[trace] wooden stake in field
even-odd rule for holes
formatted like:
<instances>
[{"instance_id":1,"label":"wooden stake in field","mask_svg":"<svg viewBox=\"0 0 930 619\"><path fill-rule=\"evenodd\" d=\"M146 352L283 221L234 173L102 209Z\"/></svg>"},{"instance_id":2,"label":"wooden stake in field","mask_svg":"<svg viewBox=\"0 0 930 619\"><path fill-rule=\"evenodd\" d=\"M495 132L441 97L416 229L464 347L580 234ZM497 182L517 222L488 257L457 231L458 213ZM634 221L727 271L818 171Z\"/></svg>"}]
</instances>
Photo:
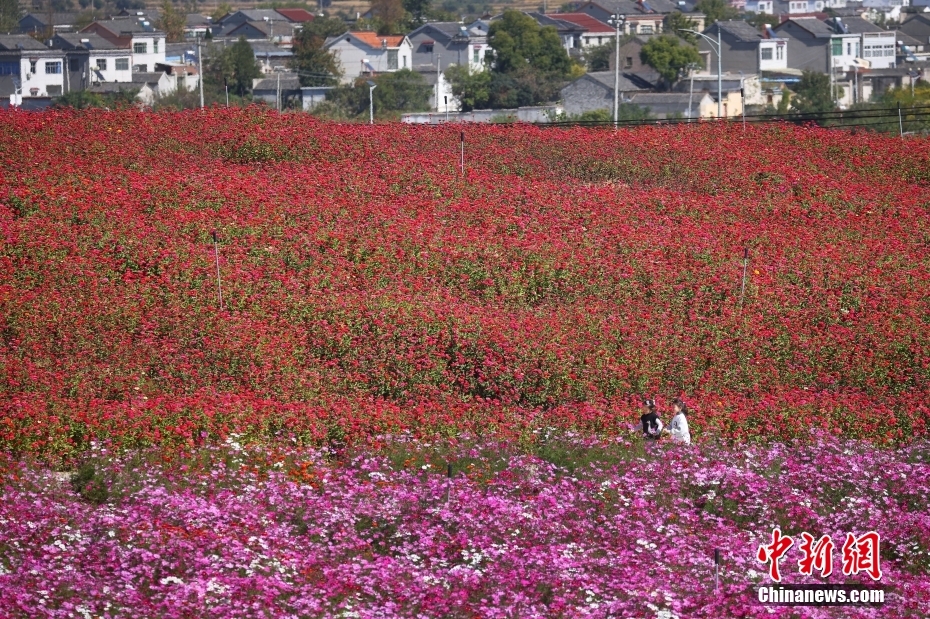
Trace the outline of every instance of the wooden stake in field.
<instances>
[{"instance_id":1,"label":"wooden stake in field","mask_svg":"<svg viewBox=\"0 0 930 619\"><path fill-rule=\"evenodd\" d=\"M743 267L742 283L741 287L740 302L741 307L743 304L746 282L748 259L748 248L744 248Z\"/></svg>"},{"instance_id":2,"label":"wooden stake in field","mask_svg":"<svg viewBox=\"0 0 930 619\"><path fill-rule=\"evenodd\" d=\"M223 310L223 299L221 285L220 267L218 249L218 239L216 230L212 230L212 237L214 246L217 276L218 294L219 308Z\"/></svg>"},{"instance_id":3,"label":"wooden stake in field","mask_svg":"<svg viewBox=\"0 0 930 619\"><path fill-rule=\"evenodd\" d=\"M464 175L464 164L465 142L465 134L463 130L460 135L461 139L461 157L460 162L462 175Z\"/></svg>"}]
</instances>

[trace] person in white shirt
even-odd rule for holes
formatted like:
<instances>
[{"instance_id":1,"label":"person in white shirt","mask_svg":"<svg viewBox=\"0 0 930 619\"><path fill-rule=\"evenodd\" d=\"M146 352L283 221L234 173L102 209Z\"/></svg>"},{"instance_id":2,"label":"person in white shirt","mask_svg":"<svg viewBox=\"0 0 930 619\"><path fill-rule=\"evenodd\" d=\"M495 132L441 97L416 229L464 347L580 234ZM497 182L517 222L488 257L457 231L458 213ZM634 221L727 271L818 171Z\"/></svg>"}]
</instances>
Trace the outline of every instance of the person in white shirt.
<instances>
[{"instance_id":1,"label":"person in white shirt","mask_svg":"<svg viewBox=\"0 0 930 619\"><path fill-rule=\"evenodd\" d=\"M690 444L691 440L687 417L688 409L686 404L678 397L673 400L674 415L668 426L668 430L673 441L685 444Z\"/></svg>"}]
</instances>

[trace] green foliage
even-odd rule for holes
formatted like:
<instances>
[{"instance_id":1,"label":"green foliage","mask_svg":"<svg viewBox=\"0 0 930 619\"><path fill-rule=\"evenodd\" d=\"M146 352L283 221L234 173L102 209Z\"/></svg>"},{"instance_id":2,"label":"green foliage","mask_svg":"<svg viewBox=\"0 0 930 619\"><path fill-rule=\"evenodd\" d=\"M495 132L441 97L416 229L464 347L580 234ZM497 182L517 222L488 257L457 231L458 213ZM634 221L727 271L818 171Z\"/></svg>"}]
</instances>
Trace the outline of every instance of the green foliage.
<instances>
[{"instance_id":1,"label":"green foliage","mask_svg":"<svg viewBox=\"0 0 930 619\"><path fill-rule=\"evenodd\" d=\"M20 4L18 0L0 0L0 32L17 32L19 29L19 21L22 17L22 13L20 8Z\"/></svg>"},{"instance_id":2,"label":"green foliage","mask_svg":"<svg viewBox=\"0 0 930 619\"><path fill-rule=\"evenodd\" d=\"M347 31L347 27L343 21L335 18L323 17L318 17L314 20L304 25L302 29L296 33L293 39L293 58L290 62L290 66L301 74L300 79L301 85L308 86L330 85L335 83L342 74L338 61L333 53L323 47L328 37L341 35Z\"/></svg>"},{"instance_id":3,"label":"green foliage","mask_svg":"<svg viewBox=\"0 0 930 619\"><path fill-rule=\"evenodd\" d=\"M552 122L613 122L613 113L612 109L598 109L584 112L580 114L567 115L563 113L552 118ZM620 103L618 107L618 121L625 121L648 120L653 118L648 108L629 103Z\"/></svg>"},{"instance_id":4,"label":"green foliage","mask_svg":"<svg viewBox=\"0 0 930 619\"><path fill-rule=\"evenodd\" d=\"M431 0L403 0L402 5L405 11L409 13L416 24L421 24L424 22L430 11Z\"/></svg>"},{"instance_id":5,"label":"green foliage","mask_svg":"<svg viewBox=\"0 0 930 619\"><path fill-rule=\"evenodd\" d=\"M462 111L467 112L486 106L490 98L491 73L487 71L472 70L466 65L450 65L443 74L450 84L453 96L458 100Z\"/></svg>"},{"instance_id":6,"label":"green foliage","mask_svg":"<svg viewBox=\"0 0 930 619\"><path fill-rule=\"evenodd\" d=\"M696 48L687 44L682 45L678 38L670 35L662 35L651 38L643 47L641 51L641 61L656 70L666 85L670 87L679 79L682 73L689 64L700 63L701 58Z\"/></svg>"},{"instance_id":7,"label":"green foliage","mask_svg":"<svg viewBox=\"0 0 930 619\"><path fill-rule=\"evenodd\" d=\"M696 45L699 37L693 33L687 32L683 32L684 29L697 30L697 23L687 17L679 11L674 11L665 17L664 22L664 27L665 31L677 35L692 45Z\"/></svg>"},{"instance_id":8,"label":"green foliage","mask_svg":"<svg viewBox=\"0 0 930 619\"><path fill-rule=\"evenodd\" d=\"M616 55L615 41L610 41L600 45L588 48L584 52L584 58L588 71L594 72L599 71L607 71L610 67L610 60Z\"/></svg>"},{"instance_id":9,"label":"green foliage","mask_svg":"<svg viewBox=\"0 0 930 619\"><path fill-rule=\"evenodd\" d=\"M530 16L516 10L506 10L501 19L491 23L488 35L488 44L492 48L493 70L499 73L511 73L516 72L528 66L536 71L566 76L571 70L571 62L554 27L542 27Z\"/></svg>"},{"instance_id":10,"label":"green foliage","mask_svg":"<svg viewBox=\"0 0 930 619\"><path fill-rule=\"evenodd\" d=\"M770 14L760 13L757 14L753 13L748 13L746 19L747 23L757 28L760 28L766 24L773 26L780 24L780 17Z\"/></svg>"},{"instance_id":11,"label":"green foliage","mask_svg":"<svg viewBox=\"0 0 930 619\"><path fill-rule=\"evenodd\" d=\"M157 23L159 28L166 33L166 41L171 43L184 41L184 29L186 22L185 14L175 9L173 2L170 0L163 0L159 8L160 12L160 16Z\"/></svg>"},{"instance_id":12,"label":"green foliage","mask_svg":"<svg viewBox=\"0 0 930 619\"><path fill-rule=\"evenodd\" d=\"M835 100L831 90L830 78L827 74L811 71L804 71L795 91L795 95L792 100L792 110L799 113L810 114L829 112L836 109Z\"/></svg>"},{"instance_id":13,"label":"green foliage","mask_svg":"<svg viewBox=\"0 0 930 619\"><path fill-rule=\"evenodd\" d=\"M57 98L54 105L60 108L70 107L75 109L96 108L115 108L133 105L136 101L137 89L128 88L115 93L104 94L85 91L72 91Z\"/></svg>"},{"instance_id":14,"label":"green foliage","mask_svg":"<svg viewBox=\"0 0 930 619\"><path fill-rule=\"evenodd\" d=\"M373 92L374 98L374 109L377 119L397 119L400 113L409 112L428 111L431 88L420 74L406 68L392 73L384 73L372 79L378 85ZM334 88L327 94L327 100L313 111L314 115L337 120L367 119L369 114L369 87L363 78L352 85L341 85Z\"/></svg>"},{"instance_id":15,"label":"green foliage","mask_svg":"<svg viewBox=\"0 0 930 619\"><path fill-rule=\"evenodd\" d=\"M695 6L695 11L704 14L706 17L705 25L708 26L718 21L737 19L738 15L738 11L734 8L725 0L700 0Z\"/></svg>"},{"instance_id":16,"label":"green foliage","mask_svg":"<svg viewBox=\"0 0 930 619\"><path fill-rule=\"evenodd\" d=\"M573 70L574 66L564 49L554 27L542 27L528 15L508 9L501 19L491 23L488 38L491 49L487 61L491 68L490 74L461 67L451 67L445 72L453 91L464 111L486 107L497 109L539 104L557 98L559 90Z\"/></svg>"},{"instance_id":17,"label":"green foliage","mask_svg":"<svg viewBox=\"0 0 930 619\"><path fill-rule=\"evenodd\" d=\"M73 489L77 493L85 500L91 503L98 505L105 503L109 498L109 484L99 475L95 466L91 463L84 463L71 478L71 484Z\"/></svg>"},{"instance_id":18,"label":"green foliage","mask_svg":"<svg viewBox=\"0 0 930 619\"><path fill-rule=\"evenodd\" d=\"M204 85L218 91L224 91L224 80L228 84L230 92L242 97L251 92L253 80L261 76L261 70L251 47L243 35L236 43L229 47L223 48L213 45L205 51L205 57L209 57L204 73Z\"/></svg>"}]
</instances>

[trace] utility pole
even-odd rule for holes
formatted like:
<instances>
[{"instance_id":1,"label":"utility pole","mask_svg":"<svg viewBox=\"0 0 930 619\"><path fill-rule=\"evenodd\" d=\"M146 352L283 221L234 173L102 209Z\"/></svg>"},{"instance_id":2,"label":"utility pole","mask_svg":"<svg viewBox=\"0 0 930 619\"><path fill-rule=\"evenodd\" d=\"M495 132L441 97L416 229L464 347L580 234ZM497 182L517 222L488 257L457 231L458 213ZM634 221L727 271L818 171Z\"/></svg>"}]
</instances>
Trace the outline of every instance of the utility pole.
<instances>
[{"instance_id":1,"label":"utility pole","mask_svg":"<svg viewBox=\"0 0 930 619\"><path fill-rule=\"evenodd\" d=\"M620 53L620 37L626 20L626 16L621 14L613 14L607 22L615 27L615 76L613 109L613 114L614 128L617 129L619 112L619 75Z\"/></svg>"},{"instance_id":2,"label":"utility pole","mask_svg":"<svg viewBox=\"0 0 930 619\"><path fill-rule=\"evenodd\" d=\"M438 115L440 111L439 105L440 87L440 65L441 55L437 54L436 69L437 84L436 85L436 111Z\"/></svg>"},{"instance_id":3,"label":"utility pole","mask_svg":"<svg viewBox=\"0 0 930 619\"><path fill-rule=\"evenodd\" d=\"M279 113L281 110L281 93L280 76L281 76L280 72L277 72L276 100L276 108Z\"/></svg>"},{"instance_id":4,"label":"utility pole","mask_svg":"<svg viewBox=\"0 0 930 619\"><path fill-rule=\"evenodd\" d=\"M198 37L197 44L198 70L198 78L200 101L200 108L203 109L204 107L203 79L202 57L200 40Z\"/></svg>"}]
</instances>

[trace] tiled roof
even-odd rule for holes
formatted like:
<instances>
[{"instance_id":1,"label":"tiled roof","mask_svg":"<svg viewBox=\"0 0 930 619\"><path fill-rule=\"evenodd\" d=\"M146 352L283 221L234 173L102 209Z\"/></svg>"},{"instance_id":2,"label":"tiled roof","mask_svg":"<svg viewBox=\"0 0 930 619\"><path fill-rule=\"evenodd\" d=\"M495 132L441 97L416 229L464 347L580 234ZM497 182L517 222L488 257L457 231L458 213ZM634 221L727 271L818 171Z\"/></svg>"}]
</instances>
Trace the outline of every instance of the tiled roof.
<instances>
[{"instance_id":1,"label":"tiled roof","mask_svg":"<svg viewBox=\"0 0 930 619\"><path fill-rule=\"evenodd\" d=\"M72 12L56 12L51 14L51 25L62 26L74 24L78 17L78 13ZM30 17L44 24L48 25L48 13L30 13L22 18Z\"/></svg>"},{"instance_id":2,"label":"tiled roof","mask_svg":"<svg viewBox=\"0 0 930 619\"><path fill-rule=\"evenodd\" d=\"M846 26L847 32L855 34L883 32L887 30L867 20L860 17L846 17L841 19L841 23Z\"/></svg>"},{"instance_id":3,"label":"tiled roof","mask_svg":"<svg viewBox=\"0 0 930 619\"><path fill-rule=\"evenodd\" d=\"M48 50L48 48L37 40L27 35L0 35L0 49L10 51L14 51L18 49L29 50Z\"/></svg>"},{"instance_id":4,"label":"tiled roof","mask_svg":"<svg viewBox=\"0 0 930 619\"><path fill-rule=\"evenodd\" d=\"M719 21L710 27L716 32L714 26L719 27L724 33L728 33L739 41L744 42L752 42L757 41L763 38L762 33L746 22L741 20L730 20L726 21Z\"/></svg>"},{"instance_id":5,"label":"tiled roof","mask_svg":"<svg viewBox=\"0 0 930 619\"><path fill-rule=\"evenodd\" d=\"M653 86L645 80L634 74L630 73L621 73L619 83L619 90L624 91L650 90ZM582 79L587 78L595 81L611 89L614 89L615 71L599 71L587 73Z\"/></svg>"},{"instance_id":6,"label":"tiled roof","mask_svg":"<svg viewBox=\"0 0 930 619\"><path fill-rule=\"evenodd\" d=\"M814 17L802 17L798 18L792 18L785 21L774 28L776 32L782 27L789 23L793 23L819 38L830 38L834 33L832 29L825 23Z\"/></svg>"},{"instance_id":7,"label":"tiled roof","mask_svg":"<svg viewBox=\"0 0 930 619\"><path fill-rule=\"evenodd\" d=\"M274 9L279 13L292 22L301 23L312 21L314 19L314 15L304 9L298 8L294 8L290 9Z\"/></svg>"},{"instance_id":8,"label":"tiled roof","mask_svg":"<svg viewBox=\"0 0 930 619\"><path fill-rule=\"evenodd\" d=\"M589 32L613 32L615 28L605 23L600 21L585 13L558 13L560 14L550 15L564 21L568 21L584 28Z\"/></svg>"},{"instance_id":9,"label":"tiled roof","mask_svg":"<svg viewBox=\"0 0 930 619\"><path fill-rule=\"evenodd\" d=\"M378 36L375 32L365 31L354 31L346 34L353 36L372 48L380 48L385 41L388 48L393 48L399 47L405 39L405 35L392 35Z\"/></svg>"},{"instance_id":10,"label":"tiled roof","mask_svg":"<svg viewBox=\"0 0 930 619\"><path fill-rule=\"evenodd\" d=\"M253 90L276 90L278 86L278 78L275 74L274 76L256 80L253 85ZM280 86L282 90L290 90L300 88L299 76L292 74L280 74Z\"/></svg>"},{"instance_id":11,"label":"tiled roof","mask_svg":"<svg viewBox=\"0 0 930 619\"><path fill-rule=\"evenodd\" d=\"M56 35L56 39L60 39L67 43L65 47L104 50L119 49L117 46L95 33L60 33Z\"/></svg>"}]
</instances>

